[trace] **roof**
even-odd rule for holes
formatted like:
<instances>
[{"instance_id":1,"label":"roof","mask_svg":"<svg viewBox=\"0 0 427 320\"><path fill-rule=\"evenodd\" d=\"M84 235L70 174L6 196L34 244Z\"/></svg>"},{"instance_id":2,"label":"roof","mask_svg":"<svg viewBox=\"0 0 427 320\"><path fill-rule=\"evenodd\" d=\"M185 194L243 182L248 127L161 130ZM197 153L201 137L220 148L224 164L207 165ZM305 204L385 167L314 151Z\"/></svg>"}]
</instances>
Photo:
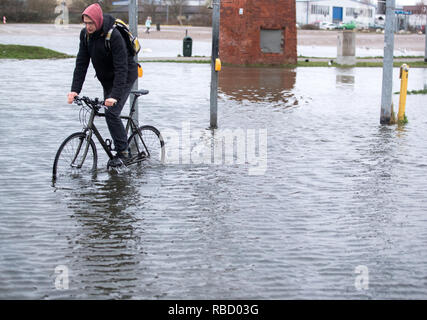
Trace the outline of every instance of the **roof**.
<instances>
[{"instance_id":1,"label":"roof","mask_svg":"<svg viewBox=\"0 0 427 320\"><path fill-rule=\"evenodd\" d=\"M406 11L410 11L414 14L419 14L423 15L427 13L424 12L424 5L414 5L412 6L403 6L403 10ZM427 9L427 6L425 6L426 7Z\"/></svg>"},{"instance_id":2,"label":"roof","mask_svg":"<svg viewBox=\"0 0 427 320\"><path fill-rule=\"evenodd\" d=\"M356 3L372 7L377 7L376 5L372 4L365 3L358 0L347 0L349 1L356 2ZM332 1L330 0L296 0L296 2L315 2L328 1ZM342 1L338 0L334 0L338 2L336 3L340 3Z\"/></svg>"}]
</instances>

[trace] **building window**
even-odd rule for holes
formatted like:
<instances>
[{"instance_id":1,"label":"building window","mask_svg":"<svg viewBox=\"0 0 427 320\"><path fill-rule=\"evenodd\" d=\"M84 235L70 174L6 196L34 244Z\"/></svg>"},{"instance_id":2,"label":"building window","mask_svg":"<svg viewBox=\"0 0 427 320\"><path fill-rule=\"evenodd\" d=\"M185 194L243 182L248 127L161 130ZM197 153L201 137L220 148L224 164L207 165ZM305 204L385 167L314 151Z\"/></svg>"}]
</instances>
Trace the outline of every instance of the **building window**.
<instances>
[{"instance_id":1,"label":"building window","mask_svg":"<svg viewBox=\"0 0 427 320\"><path fill-rule=\"evenodd\" d=\"M358 13L356 13L356 9L354 8L346 8L346 16L354 16Z\"/></svg>"},{"instance_id":2,"label":"building window","mask_svg":"<svg viewBox=\"0 0 427 320\"><path fill-rule=\"evenodd\" d=\"M326 15L324 16L329 15L329 6L315 5L311 5L311 14Z\"/></svg>"},{"instance_id":3,"label":"building window","mask_svg":"<svg viewBox=\"0 0 427 320\"><path fill-rule=\"evenodd\" d=\"M261 29L260 38L260 43L261 51L264 53L272 53L281 54L283 53L284 43L283 30L277 30Z\"/></svg>"},{"instance_id":4,"label":"building window","mask_svg":"<svg viewBox=\"0 0 427 320\"><path fill-rule=\"evenodd\" d=\"M363 17L370 17L370 19L373 15L373 11L372 9L358 8L346 8L346 16L351 16L357 18L358 16Z\"/></svg>"}]
</instances>

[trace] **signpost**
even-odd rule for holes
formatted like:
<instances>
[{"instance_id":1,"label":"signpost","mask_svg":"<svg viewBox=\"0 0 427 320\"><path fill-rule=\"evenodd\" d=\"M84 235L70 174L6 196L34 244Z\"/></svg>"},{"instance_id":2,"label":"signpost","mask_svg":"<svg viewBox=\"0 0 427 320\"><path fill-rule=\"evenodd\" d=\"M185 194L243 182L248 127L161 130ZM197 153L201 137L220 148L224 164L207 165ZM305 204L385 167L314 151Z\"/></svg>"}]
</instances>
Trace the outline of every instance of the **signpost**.
<instances>
[{"instance_id":1,"label":"signpost","mask_svg":"<svg viewBox=\"0 0 427 320\"><path fill-rule=\"evenodd\" d=\"M213 10L213 18L212 25L213 23L212 36L212 49L211 60L211 82L210 105L210 129L217 129L217 107L218 85L218 71L216 71L216 61L219 56L219 38L220 16L220 0L212 0Z\"/></svg>"},{"instance_id":2,"label":"signpost","mask_svg":"<svg viewBox=\"0 0 427 320\"><path fill-rule=\"evenodd\" d=\"M395 10L395 14L410 15L412 15L412 13L413 12L409 11Z\"/></svg>"},{"instance_id":3,"label":"signpost","mask_svg":"<svg viewBox=\"0 0 427 320\"><path fill-rule=\"evenodd\" d=\"M427 6L424 6L423 10L426 16L426 21L424 29L425 37L425 53L424 62L427 62Z\"/></svg>"},{"instance_id":4,"label":"signpost","mask_svg":"<svg viewBox=\"0 0 427 320\"><path fill-rule=\"evenodd\" d=\"M138 35L138 1L136 0L128 0L130 1L125 1L129 3L129 28L132 34L137 37ZM138 124L138 118L139 114L138 109L138 101L136 101L135 108L135 112L133 118ZM132 90L138 90L138 77L137 79L133 85ZM134 99L135 99L131 94L130 101L130 105L132 105ZM138 64L138 55L136 55L134 59Z\"/></svg>"},{"instance_id":5,"label":"signpost","mask_svg":"<svg viewBox=\"0 0 427 320\"><path fill-rule=\"evenodd\" d=\"M382 90L381 107L380 124L390 124L392 107L392 94L393 72L393 64L394 42L394 35L395 13L395 0L387 0L386 5L385 35L383 69Z\"/></svg>"}]
</instances>

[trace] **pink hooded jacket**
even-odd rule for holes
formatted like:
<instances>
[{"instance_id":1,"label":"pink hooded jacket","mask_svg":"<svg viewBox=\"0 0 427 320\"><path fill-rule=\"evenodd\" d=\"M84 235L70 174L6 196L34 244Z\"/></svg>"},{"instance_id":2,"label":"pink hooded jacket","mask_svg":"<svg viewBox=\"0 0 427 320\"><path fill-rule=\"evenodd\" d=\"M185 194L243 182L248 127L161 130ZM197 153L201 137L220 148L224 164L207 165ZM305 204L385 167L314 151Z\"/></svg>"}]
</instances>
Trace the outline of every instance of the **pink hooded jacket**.
<instances>
[{"instance_id":1,"label":"pink hooded jacket","mask_svg":"<svg viewBox=\"0 0 427 320\"><path fill-rule=\"evenodd\" d=\"M101 29L103 25L103 12L101 7L98 3L94 3L86 8L82 14L82 19L84 15L88 16L92 21L94 21L96 28L97 31Z\"/></svg>"}]
</instances>

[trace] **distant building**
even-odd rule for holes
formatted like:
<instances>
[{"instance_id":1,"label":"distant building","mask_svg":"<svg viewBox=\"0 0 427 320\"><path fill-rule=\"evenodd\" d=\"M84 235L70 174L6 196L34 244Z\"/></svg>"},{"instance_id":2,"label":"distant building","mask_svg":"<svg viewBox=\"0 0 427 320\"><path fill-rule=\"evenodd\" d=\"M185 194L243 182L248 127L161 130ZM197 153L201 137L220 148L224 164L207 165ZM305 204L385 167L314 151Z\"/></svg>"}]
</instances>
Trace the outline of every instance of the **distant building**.
<instances>
[{"instance_id":1,"label":"distant building","mask_svg":"<svg viewBox=\"0 0 427 320\"><path fill-rule=\"evenodd\" d=\"M321 22L342 23L346 23L354 21L360 25L367 26L375 23L376 6L371 4L364 3L356 0L296 0L297 23L300 25L313 24L317 24Z\"/></svg>"},{"instance_id":2,"label":"distant building","mask_svg":"<svg viewBox=\"0 0 427 320\"><path fill-rule=\"evenodd\" d=\"M223 62L237 65L254 64L295 64L297 61L296 38L295 0L235 0L233 1L221 1L220 46L220 57Z\"/></svg>"},{"instance_id":3,"label":"distant building","mask_svg":"<svg viewBox=\"0 0 427 320\"><path fill-rule=\"evenodd\" d=\"M427 5L425 6L417 5L419 6L403 6L403 11L408 12L410 12L408 24L412 27L416 29L421 29L426 23L426 15Z\"/></svg>"}]
</instances>

